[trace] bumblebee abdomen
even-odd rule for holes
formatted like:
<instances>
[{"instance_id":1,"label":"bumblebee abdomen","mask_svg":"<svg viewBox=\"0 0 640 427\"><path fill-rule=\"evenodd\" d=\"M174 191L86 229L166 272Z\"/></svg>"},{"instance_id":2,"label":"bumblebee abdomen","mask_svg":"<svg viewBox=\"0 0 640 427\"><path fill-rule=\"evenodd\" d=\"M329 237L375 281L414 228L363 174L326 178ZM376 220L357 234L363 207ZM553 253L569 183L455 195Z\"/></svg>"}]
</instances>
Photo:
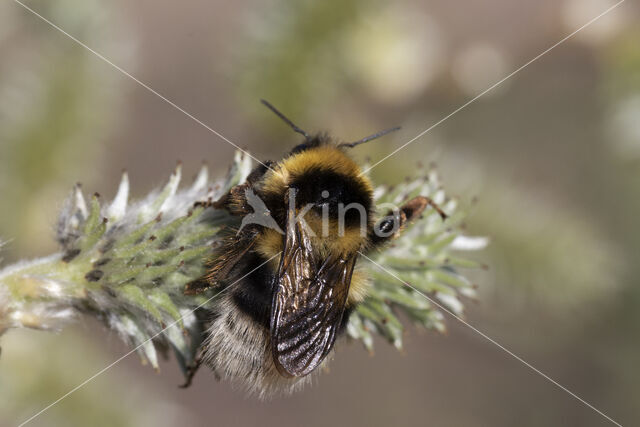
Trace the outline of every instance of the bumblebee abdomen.
<instances>
[{"instance_id":1,"label":"bumblebee abdomen","mask_svg":"<svg viewBox=\"0 0 640 427\"><path fill-rule=\"evenodd\" d=\"M233 302L237 309L249 317L257 324L267 329L269 328L272 289L274 274L269 264L263 265L269 258L264 258L261 254L251 251L238 263L236 277L243 277L243 279L236 283L230 291Z\"/></svg>"},{"instance_id":2,"label":"bumblebee abdomen","mask_svg":"<svg viewBox=\"0 0 640 427\"><path fill-rule=\"evenodd\" d=\"M286 378L279 374L274 364L270 349L270 345L268 328L265 328L240 309L233 296L227 294L219 301L218 310L207 331L207 339L205 343L204 362L221 378L229 381L245 390L262 398L278 393L292 393L310 381L310 376L304 377Z\"/></svg>"}]
</instances>

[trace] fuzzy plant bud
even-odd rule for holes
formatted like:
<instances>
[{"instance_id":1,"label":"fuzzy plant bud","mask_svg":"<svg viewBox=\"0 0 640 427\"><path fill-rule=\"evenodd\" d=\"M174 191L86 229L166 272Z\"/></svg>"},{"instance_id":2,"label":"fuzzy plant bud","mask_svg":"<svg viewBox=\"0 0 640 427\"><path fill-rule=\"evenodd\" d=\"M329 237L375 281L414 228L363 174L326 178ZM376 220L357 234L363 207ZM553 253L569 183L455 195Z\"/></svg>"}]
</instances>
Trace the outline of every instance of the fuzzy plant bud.
<instances>
[{"instance_id":1,"label":"fuzzy plant bud","mask_svg":"<svg viewBox=\"0 0 640 427\"><path fill-rule=\"evenodd\" d=\"M76 185L64 205L57 223L57 240L60 245L60 252L41 259L20 262L0 269L0 334L11 328L21 327L54 330L85 315L95 316L116 333L154 367L158 368L158 354L172 350L185 373L201 343L203 326L197 308L213 308L217 302L214 289L194 296L184 294L185 285L203 276L206 263L226 227L237 227L239 220L222 210L215 209L205 202L216 200L236 185L244 182L253 167L251 158L238 151L225 178L212 181L205 166L190 186L181 188L181 166L177 167L164 187L137 201L129 201L129 177L124 173L116 195L110 203L105 203L97 193L86 198L80 185ZM359 340L369 349L373 349L373 334L380 334L396 347L401 349L403 326L397 316L400 311L423 327L444 330L444 314L423 295L429 295L453 313L462 316L463 304L459 297L474 297L474 287L458 269L481 267L478 263L457 255L464 251L483 249L487 239L464 237L459 226L465 214L456 201L445 196L435 172L431 172L394 187L379 186L375 191L376 204L387 203L399 204L418 195L429 196L447 212L449 218L444 223L435 211L426 211L423 217L385 249L368 255L374 263L363 260L362 266L372 279L370 292L349 319L346 332L352 339ZM375 264L383 265L388 272L381 271ZM399 278L413 287L403 286Z\"/></svg>"}]
</instances>

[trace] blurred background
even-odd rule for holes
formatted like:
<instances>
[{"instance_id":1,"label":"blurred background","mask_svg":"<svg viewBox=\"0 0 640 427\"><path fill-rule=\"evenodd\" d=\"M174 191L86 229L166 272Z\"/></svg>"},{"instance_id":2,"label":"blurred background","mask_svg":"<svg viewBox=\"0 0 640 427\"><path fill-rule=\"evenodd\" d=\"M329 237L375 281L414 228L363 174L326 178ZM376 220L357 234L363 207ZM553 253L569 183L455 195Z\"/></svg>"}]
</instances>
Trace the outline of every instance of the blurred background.
<instances>
[{"instance_id":1,"label":"blurred background","mask_svg":"<svg viewBox=\"0 0 640 427\"><path fill-rule=\"evenodd\" d=\"M417 161L437 164L448 192L465 200L478 199L466 225L470 234L491 237L491 246L477 256L490 270L472 273L479 288L478 302L467 301L469 322L622 424L640 420L640 262L640 7L629 0L372 170L374 181L394 184L409 175ZM608 0L472 1L468 2L352 0L298 1L157 1L39 0L28 5L231 140L263 159L276 159L300 139L258 102L266 97L307 131L327 130L344 140L355 140L383 128L402 124L403 130L358 149L357 157L375 162L614 4ZM178 389L182 376L173 360L165 362L159 376L132 355L30 423L35 426L308 425L342 424L375 426L398 425L470 426L609 425L605 419L451 318L447 335L410 329L401 354L380 339L373 358L358 344L340 345L330 373L302 393L264 403L248 398L203 370L189 390ZM163 182L179 159L194 175L203 160L222 175L235 149L11 0L0 3L0 236L8 242L1 254L5 263L55 252L53 230L58 209L74 183L81 180L86 191L113 197L122 169L129 170L134 194L139 196ZM16 329L3 337L0 365L0 425L16 425L126 352L125 345L90 319L57 335Z\"/></svg>"}]
</instances>

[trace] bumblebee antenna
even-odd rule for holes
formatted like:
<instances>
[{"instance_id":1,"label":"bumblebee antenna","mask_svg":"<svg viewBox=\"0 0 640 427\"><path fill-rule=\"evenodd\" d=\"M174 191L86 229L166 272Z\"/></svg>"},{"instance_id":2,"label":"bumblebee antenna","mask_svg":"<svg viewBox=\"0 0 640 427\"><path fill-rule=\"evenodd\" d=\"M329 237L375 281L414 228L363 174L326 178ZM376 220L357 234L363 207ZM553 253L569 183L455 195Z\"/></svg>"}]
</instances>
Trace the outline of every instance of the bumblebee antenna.
<instances>
[{"instance_id":1,"label":"bumblebee antenna","mask_svg":"<svg viewBox=\"0 0 640 427\"><path fill-rule=\"evenodd\" d=\"M281 119L293 129L294 131L303 135L307 141L311 139L308 133L300 128L296 125L282 113L278 110L271 104L267 100L261 99L262 104L263 104Z\"/></svg>"},{"instance_id":2,"label":"bumblebee antenna","mask_svg":"<svg viewBox=\"0 0 640 427\"><path fill-rule=\"evenodd\" d=\"M395 131L401 129L400 125L395 127L391 128L380 131L376 133L363 138L357 141L346 143L342 143L337 146L339 147L352 148L356 146L370 141L381 137Z\"/></svg>"}]
</instances>

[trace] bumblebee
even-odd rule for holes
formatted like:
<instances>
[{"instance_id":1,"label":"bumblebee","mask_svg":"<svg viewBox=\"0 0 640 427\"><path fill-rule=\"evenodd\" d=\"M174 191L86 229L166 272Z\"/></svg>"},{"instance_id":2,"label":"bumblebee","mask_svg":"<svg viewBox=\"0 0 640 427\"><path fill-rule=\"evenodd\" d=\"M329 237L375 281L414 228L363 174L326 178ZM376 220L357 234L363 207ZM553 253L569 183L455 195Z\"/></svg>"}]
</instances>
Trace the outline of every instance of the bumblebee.
<instances>
[{"instance_id":1,"label":"bumblebee","mask_svg":"<svg viewBox=\"0 0 640 427\"><path fill-rule=\"evenodd\" d=\"M444 217L444 213L427 197L418 197L376 220L372 184L348 154L347 150L398 129L389 129L351 143L338 143L324 134L310 135L298 127L266 101L261 101L297 132L304 136L304 141L278 162L265 162L254 169L243 184L234 187L212 205L244 220L239 231L229 233L207 262L207 275L187 286L186 293L197 293L213 287L225 290L207 315L205 339L198 362L191 371L188 383L200 362L208 365L220 378L229 380L262 397L278 392L292 392L309 382L313 372L327 363L337 337L344 333L351 312L367 296L368 278L357 266L359 253L374 250L399 234L406 224L418 217L429 204Z\"/></svg>"}]
</instances>

